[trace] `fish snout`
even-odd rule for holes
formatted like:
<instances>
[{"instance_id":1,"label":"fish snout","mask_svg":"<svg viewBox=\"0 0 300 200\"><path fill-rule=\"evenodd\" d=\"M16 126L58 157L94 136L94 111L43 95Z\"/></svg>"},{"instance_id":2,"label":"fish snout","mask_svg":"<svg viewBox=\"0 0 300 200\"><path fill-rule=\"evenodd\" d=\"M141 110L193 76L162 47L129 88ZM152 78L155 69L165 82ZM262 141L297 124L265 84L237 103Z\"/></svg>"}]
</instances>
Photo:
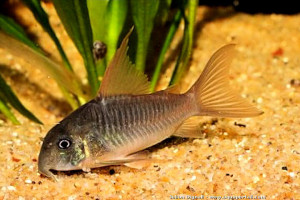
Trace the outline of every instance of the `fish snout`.
<instances>
[{"instance_id":1,"label":"fish snout","mask_svg":"<svg viewBox=\"0 0 300 200\"><path fill-rule=\"evenodd\" d=\"M55 176L51 171L52 168L50 164L49 166L49 157L43 154L43 152L40 152L40 154L38 160L38 172L43 175L54 179L55 180L57 180Z\"/></svg>"}]
</instances>

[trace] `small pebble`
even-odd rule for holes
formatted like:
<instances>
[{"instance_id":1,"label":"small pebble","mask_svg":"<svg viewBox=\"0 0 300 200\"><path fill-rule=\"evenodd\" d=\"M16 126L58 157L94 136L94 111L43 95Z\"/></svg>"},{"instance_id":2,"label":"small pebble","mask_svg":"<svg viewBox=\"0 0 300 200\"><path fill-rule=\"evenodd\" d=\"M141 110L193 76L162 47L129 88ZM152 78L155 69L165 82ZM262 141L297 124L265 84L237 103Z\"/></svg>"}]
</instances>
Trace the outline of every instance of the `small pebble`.
<instances>
[{"instance_id":1,"label":"small pebble","mask_svg":"<svg viewBox=\"0 0 300 200\"><path fill-rule=\"evenodd\" d=\"M230 185L225 185L225 187L228 191L229 190L231 189Z\"/></svg>"},{"instance_id":2,"label":"small pebble","mask_svg":"<svg viewBox=\"0 0 300 200\"><path fill-rule=\"evenodd\" d=\"M16 68L14 69L20 70L22 68L20 64L18 63L17 63L12 66Z\"/></svg>"},{"instance_id":3,"label":"small pebble","mask_svg":"<svg viewBox=\"0 0 300 200\"><path fill-rule=\"evenodd\" d=\"M188 168L187 167L184 171L184 173L189 173L191 170Z\"/></svg>"},{"instance_id":4,"label":"small pebble","mask_svg":"<svg viewBox=\"0 0 300 200\"><path fill-rule=\"evenodd\" d=\"M13 132L12 135L12 136L17 137L18 135L18 133L17 132Z\"/></svg>"},{"instance_id":5,"label":"small pebble","mask_svg":"<svg viewBox=\"0 0 300 200\"><path fill-rule=\"evenodd\" d=\"M196 179L197 177L196 176L192 176L191 181L197 180Z\"/></svg>"},{"instance_id":6,"label":"small pebble","mask_svg":"<svg viewBox=\"0 0 300 200\"><path fill-rule=\"evenodd\" d=\"M13 141L7 141L6 144L11 145L9 144L13 144Z\"/></svg>"},{"instance_id":7,"label":"small pebble","mask_svg":"<svg viewBox=\"0 0 300 200\"><path fill-rule=\"evenodd\" d=\"M14 57L10 54L7 54L6 57L8 60L12 60L13 58Z\"/></svg>"},{"instance_id":8,"label":"small pebble","mask_svg":"<svg viewBox=\"0 0 300 200\"><path fill-rule=\"evenodd\" d=\"M115 170L114 169L110 169L109 172L110 176L111 175L115 174Z\"/></svg>"},{"instance_id":9,"label":"small pebble","mask_svg":"<svg viewBox=\"0 0 300 200\"><path fill-rule=\"evenodd\" d=\"M80 183L76 182L74 184L75 188L78 188L82 185Z\"/></svg>"},{"instance_id":10,"label":"small pebble","mask_svg":"<svg viewBox=\"0 0 300 200\"><path fill-rule=\"evenodd\" d=\"M191 192L195 192L195 189L188 185L188 186L185 188Z\"/></svg>"},{"instance_id":11,"label":"small pebble","mask_svg":"<svg viewBox=\"0 0 300 200\"><path fill-rule=\"evenodd\" d=\"M235 126L244 127L245 129L246 125L245 124L241 124L241 123L234 122L234 123Z\"/></svg>"},{"instance_id":12,"label":"small pebble","mask_svg":"<svg viewBox=\"0 0 300 200\"><path fill-rule=\"evenodd\" d=\"M260 180L258 176L254 176L253 178L253 182L256 183Z\"/></svg>"},{"instance_id":13,"label":"small pebble","mask_svg":"<svg viewBox=\"0 0 300 200\"><path fill-rule=\"evenodd\" d=\"M295 87L300 86L300 80L296 79L292 79L290 82L290 84L293 86L297 86Z\"/></svg>"},{"instance_id":14,"label":"small pebble","mask_svg":"<svg viewBox=\"0 0 300 200\"><path fill-rule=\"evenodd\" d=\"M29 179L27 179L26 178L25 183L30 184L33 182Z\"/></svg>"},{"instance_id":15,"label":"small pebble","mask_svg":"<svg viewBox=\"0 0 300 200\"><path fill-rule=\"evenodd\" d=\"M13 186L7 186L7 189L10 191L16 191L16 188Z\"/></svg>"},{"instance_id":16,"label":"small pebble","mask_svg":"<svg viewBox=\"0 0 300 200\"><path fill-rule=\"evenodd\" d=\"M75 200L77 197L77 195L71 195L73 196L69 196L68 199L69 200Z\"/></svg>"},{"instance_id":17,"label":"small pebble","mask_svg":"<svg viewBox=\"0 0 300 200\"><path fill-rule=\"evenodd\" d=\"M284 57L283 60L284 64L287 64L289 62L289 58L288 57Z\"/></svg>"},{"instance_id":18,"label":"small pebble","mask_svg":"<svg viewBox=\"0 0 300 200\"><path fill-rule=\"evenodd\" d=\"M290 172L289 175L291 177L295 177L295 173L294 172Z\"/></svg>"},{"instance_id":19,"label":"small pebble","mask_svg":"<svg viewBox=\"0 0 300 200\"><path fill-rule=\"evenodd\" d=\"M261 104L263 101L264 100L260 97L257 99L257 103Z\"/></svg>"},{"instance_id":20,"label":"small pebble","mask_svg":"<svg viewBox=\"0 0 300 200\"><path fill-rule=\"evenodd\" d=\"M274 57L278 57L283 55L284 52L282 48L280 47L273 52L272 53L273 58Z\"/></svg>"}]
</instances>

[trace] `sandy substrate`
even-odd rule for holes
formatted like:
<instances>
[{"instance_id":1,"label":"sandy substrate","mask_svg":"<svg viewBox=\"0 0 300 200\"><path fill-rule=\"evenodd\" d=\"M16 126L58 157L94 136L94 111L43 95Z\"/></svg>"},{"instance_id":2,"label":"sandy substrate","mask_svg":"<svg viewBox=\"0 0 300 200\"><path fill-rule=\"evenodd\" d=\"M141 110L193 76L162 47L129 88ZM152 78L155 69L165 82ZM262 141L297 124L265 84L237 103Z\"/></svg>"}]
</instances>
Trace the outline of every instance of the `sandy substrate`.
<instances>
[{"instance_id":1,"label":"sandy substrate","mask_svg":"<svg viewBox=\"0 0 300 200\"><path fill-rule=\"evenodd\" d=\"M73 199L168 199L177 197L186 198L190 195L209 200L211 196L257 196L268 199L300 199L300 122L299 118L300 86L300 30L299 25L300 15L250 15L236 12L226 8L216 9L201 7L197 16L195 48L192 58L192 65L184 80L183 88L187 88L197 79L210 55L221 46L228 43L237 43L237 53L231 69L231 84L245 97L266 113L259 117L248 119L220 119L205 117L199 119L200 127L204 134L203 139L170 139L151 149L154 160L146 169L138 170L122 166L107 167L93 170L89 173L79 172L58 173L58 183L40 175L37 171L37 159L42 138L52 126L70 112L70 108L64 101L54 81L32 66L0 49L0 72L12 86L24 104L38 116L45 124L44 126L37 125L16 114L24 125L14 126L1 119L0 129L0 199ZM28 32L32 33L40 44L50 52L52 57L59 58L54 46L26 9L18 7L15 14L25 23ZM50 4L45 7L50 13L51 22L58 32L58 36L64 41L63 45L73 64L76 72L84 76L81 58L63 30ZM163 87L164 80L160 83Z\"/></svg>"}]
</instances>

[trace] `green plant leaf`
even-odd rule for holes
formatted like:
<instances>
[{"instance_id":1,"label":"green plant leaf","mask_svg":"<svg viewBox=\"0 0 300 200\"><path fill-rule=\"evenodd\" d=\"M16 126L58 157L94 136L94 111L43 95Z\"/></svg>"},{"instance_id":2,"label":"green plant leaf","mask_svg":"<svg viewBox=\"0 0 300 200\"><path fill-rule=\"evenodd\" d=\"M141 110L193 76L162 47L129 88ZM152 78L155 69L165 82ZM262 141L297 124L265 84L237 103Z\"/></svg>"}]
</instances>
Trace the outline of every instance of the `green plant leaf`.
<instances>
[{"instance_id":1,"label":"green plant leaf","mask_svg":"<svg viewBox=\"0 0 300 200\"><path fill-rule=\"evenodd\" d=\"M57 71L61 71L64 72L64 70L60 70L55 68L62 67L54 63L55 67L51 66L52 61L50 60L45 62L44 59L45 58L44 53L37 45L28 38L25 32L21 26L20 26L10 18L6 17L7 16L0 15L0 28L7 34L0 33L0 37L1 39L0 44L3 48L10 49L9 51L14 55L18 57L21 57L31 63L36 64L32 66L40 67L40 69L44 71L48 71L50 75L54 75L59 80L59 74L57 74ZM71 82L69 84L65 82L63 83L58 82L63 93L63 94L72 107L74 109L78 107L78 103L66 90L62 88L65 84L67 89L75 94L82 94L78 88L80 87L79 80L74 79L71 83L76 82L75 85L70 87ZM18 41L12 39L7 35L9 35L17 39ZM68 75L71 73L67 72L67 76L73 77L75 75ZM31 48L26 48L23 44L25 44ZM33 60L31 60L35 58L39 61ZM56 69L50 69L54 68Z\"/></svg>"},{"instance_id":2,"label":"green plant leaf","mask_svg":"<svg viewBox=\"0 0 300 200\"><path fill-rule=\"evenodd\" d=\"M114 54L117 48L119 38L123 28L126 19L128 7L128 2L125 0L110 0L106 11L106 15L107 19L106 20L110 23L107 23L107 32L106 36L107 48L108 49L107 54L107 58L108 62L110 61Z\"/></svg>"},{"instance_id":3,"label":"green plant leaf","mask_svg":"<svg viewBox=\"0 0 300 200\"><path fill-rule=\"evenodd\" d=\"M97 62L98 72L98 76L102 77L103 75L108 62L109 63L115 52L116 51L120 35L123 29L125 21L127 16L128 10L128 0L105 0L99 1L91 0L87 0L89 12L93 33L93 38L95 42L97 40L105 43L107 47L107 53L105 57L101 61Z\"/></svg>"},{"instance_id":4,"label":"green plant leaf","mask_svg":"<svg viewBox=\"0 0 300 200\"><path fill-rule=\"evenodd\" d=\"M170 83L170 85L173 85L179 82L185 72L191 55L193 42L194 27L196 12L197 10L198 0L189 0L187 1L188 15L186 19L185 17L185 26L184 30L183 43L181 51L176 63L175 68L172 75Z\"/></svg>"},{"instance_id":5,"label":"green plant leaf","mask_svg":"<svg viewBox=\"0 0 300 200\"><path fill-rule=\"evenodd\" d=\"M87 4L89 13L90 21L92 29L93 35L93 39L94 41L97 40L104 42L105 36L107 33L107 27L106 12L108 3L112 0L87 0Z\"/></svg>"},{"instance_id":6,"label":"green plant leaf","mask_svg":"<svg viewBox=\"0 0 300 200\"><path fill-rule=\"evenodd\" d=\"M53 3L60 18L66 30L78 49L83 58L86 70L87 70L88 78L92 93L93 97L98 92L99 82L96 67L94 60L92 51L93 45L93 38L88 11L87 4L86 0L53 0Z\"/></svg>"},{"instance_id":7,"label":"green plant leaf","mask_svg":"<svg viewBox=\"0 0 300 200\"><path fill-rule=\"evenodd\" d=\"M2 101L2 110L7 117L14 123L16 123L17 122L13 119L14 117L7 109L7 107L5 110L5 103L3 102L7 102L13 107L17 110L23 115L29 119L37 123L42 124L42 122L35 117L30 111L25 108L14 93L11 89L6 83L0 74L0 98Z\"/></svg>"},{"instance_id":8,"label":"green plant leaf","mask_svg":"<svg viewBox=\"0 0 300 200\"><path fill-rule=\"evenodd\" d=\"M156 17L155 21L157 21L157 23L161 24L165 24L168 18L170 12L170 8L172 1L173 0L160 0L159 2L159 6L155 19Z\"/></svg>"},{"instance_id":9,"label":"green plant leaf","mask_svg":"<svg viewBox=\"0 0 300 200\"><path fill-rule=\"evenodd\" d=\"M92 0L87 0L87 4L90 18L91 25L93 33L93 41L100 41L107 45L106 37L105 37L107 33L107 28L106 11L108 3L111 0L96 0L98 1ZM106 56L104 58L98 61L96 61L97 74L100 79L101 80L104 74L107 65Z\"/></svg>"},{"instance_id":10,"label":"green plant leaf","mask_svg":"<svg viewBox=\"0 0 300 200\"><path fill-rule=\"evenodd\" d=\"M151 89L152 93L154 91L158 81L163 63L165 55L168 49L175 34L178 28L180 22L183 16L181 11L179 9L175 15L173 19L170 27L164 42L158 58L152 78L151 83Z\"/></svg>"},{"instance_id":11,"label":"green plant leaf","mask_svg":"<svg viewBox=\"0 0 300 200\"><path fill-rule=\"evenodd\" d=\"M59 85L64 87L74 94L83 97L81 85L79 79L71 72L65 68L61 66L52 60L51 60L42 54L35 51L26 45L25 45L17 40L0 31L0 47L5 49L14 56L22 58L33 66L38 67L42 71L54 78Z\"/></svg>"},{"instance_id":12,"label":"green plant leaf","mask_svg":"<svg viewBox=\"0 0 300 200\"><path fill-rule=\"evenodd\" d=\"M135 61L136 66L138 70L143 71L144 71L147 54L148 46L150 39L150 38L154 23L154 19L158 9L159 5L159 1L157 0L130 0L133 20L134 22L137 34L137 49Z\"/></svg>"},{"instance_id":13,"label":"green plant leaf","mask_svg":"<svg viewBox=\"0 0 300 200\"><path fill-rule=\"evenodd\" d=\"M4 114L5 117L9 119L12 123L16 125L20 125L20 123L11 111L9 107L8 106L5 101L3 101L0 97L0 112Z\"/></svg>"},{"instance_id":14,"label":"green plant leaf","mask_svg":"<svg viewBox=\"0 0 300 200\"><path fill-rule=\"evenodd\" d=\"M72 70L71 64L70 63L62 47L60 42L56 36L56 35L51 26L49 22L48 16L47 14L42 7L40 3L40 0L23 0L23 1L32 12L35 18L40 24L43 28L48 34L54 42L60 54L64 64L67 69Z\"/></svg>"},{"instance_id":15,"label":"green plant leaf","mask_svg":"<svg viewBox=\"0 0 300 200\"><path fill-rule=\"evenodd\" d=\"M6 16L0 14L0 28L1 30L17 39L30 47L35 50L39 52L42 52L42 50L33 42L28 38L25 32L22 27L13 20L13 19Z\"/></svg>"}]
</instances>

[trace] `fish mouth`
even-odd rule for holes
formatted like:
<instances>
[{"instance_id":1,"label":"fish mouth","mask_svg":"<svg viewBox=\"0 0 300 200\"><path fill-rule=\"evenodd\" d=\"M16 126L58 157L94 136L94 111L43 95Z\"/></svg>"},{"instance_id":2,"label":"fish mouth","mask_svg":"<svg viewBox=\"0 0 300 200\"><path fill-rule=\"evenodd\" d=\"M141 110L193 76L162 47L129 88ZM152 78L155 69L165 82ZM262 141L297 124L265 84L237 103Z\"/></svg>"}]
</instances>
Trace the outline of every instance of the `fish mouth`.
<instances>
[{"instance_id":1,"label":"fish mouth","mask_svg":"<svg viewBox=\"0 0 300 200\"><path fill-rule=\"evenodd\" d=\"M57 178L56 177L51 170L52 170L51 168L39 165L38 168L39 173L56 181L57 181Z\"/></svg>"},{"instance_id":2,"label":"fish mouth","mask_svg":"<svg viewBox=\"0 0 300 200\"><path fill-rule=\"evenodd\" d=\"M55 167L47 165L48 164L39 163L38 168L39 173L56 181L57 181L57 179L53 172L54 171L67 171L78 170L82 168L78 166L73 166L70 164L65 165L61 166L59 165L61 164L57 164Z\"/></svg>"}]
</instances>

